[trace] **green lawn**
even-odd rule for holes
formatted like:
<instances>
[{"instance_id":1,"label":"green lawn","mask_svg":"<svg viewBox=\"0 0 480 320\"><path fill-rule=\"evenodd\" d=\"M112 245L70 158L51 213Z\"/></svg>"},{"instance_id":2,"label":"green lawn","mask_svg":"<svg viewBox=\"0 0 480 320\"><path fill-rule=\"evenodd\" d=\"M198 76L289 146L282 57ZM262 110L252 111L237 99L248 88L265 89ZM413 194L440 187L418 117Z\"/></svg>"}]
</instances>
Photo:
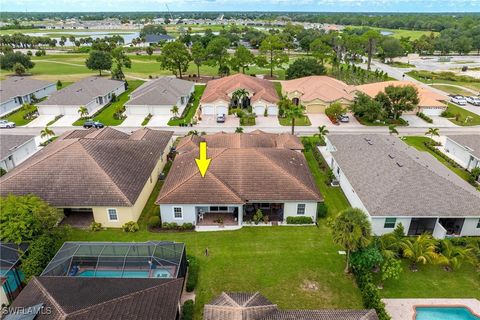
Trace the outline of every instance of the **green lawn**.
<instances>
[{"instance_id":1,"label":"green lawn","mask_svg":"<svg viewBox=\"0 0 480 320\"><path fill-rule=\"evenodd\" d=\"M443 164L463 179L467 180L469 175L464 169L454 167L441 157L433 152L424 145L424 141L425 142L433 141L427 137L411 136L407 136L402 138L407 144L414 147L418 150L424 152L428 152L437 159Z\"/></svg>"},{"instance_id":2,"label":"green lawn","mask_svg":"<svg viewBox=\"0 0 480 320\"><path fill-rule=\"evenodd\" d=\"M37 110L37 107L33 105L28 105L28 107L22 107L17 110L14 112L6 116L1 118L1 119L5 119L9 121L13 122L18 126L23 126L35 119L24 119L24 116L28 113L33 112Z\"/></svg>"},{"instance_id":3,"label":"green lawn","mask_svg":"<svg viewBox=\"0 0 480 320\"><path fill-rule=\"evenodd\" d=\"M357 117L357 119L362 125L369 126L390 126L388 125L393 124L396 126L407 126L408 124L404 119L400 118L394 121L393 119L386 120L382 122L373 122L366 119L365 118Z\"/></svg>"},{"instance_id":4,"label":"green lawn","mask_svg":"<svg viewBox=\"0 0 480 320\"><path fill-rule=\"evenodd\" d=\"M390 65L394 67L401 68L415 68L415 65L414 65L407 63L395 61L396 62L391 63Z\"/></svg>"},{"instance_id":5,"label":"green lawn","mask_svg":"<svg viewBox=\"0 0 480 320\"><path fill-rule=\"evenodd\" d=\"M119 107L123 106L129 99L129 94L142 84L145 81L137 80L128 81L129 86L127 90L118 97L117 101L112 103L108 105L97 114L93 119L102 123L107 126L115 126L121 124L125 119L114 119L113 115ZM78 119L73 125L76 126L81 126L86 121L82 119Z\"/></svg>"},{"instance_id":6,"label":"green lawn","mask_svg":"<svg viewBox=\"0 0 480 320\"><path fill-rule=\"evenodd\" d=\"M451 114L454 118L449 118L450 121L458 125L463 126L471 126L480 125L480 116L467 110L453 104L449 103L448 102L447 112ZM466 122L467 117L470 117L469 118L468 122Z\"/></svg>"},{"instance_id":7,"label":"green lawn","mask_svg":"<svg viewBox=\"0 0 480 320\"><path fill-rule=\"evenodd\" d=\"M279 97L282 97L282 87L280 82L274 81L276 82L272 82Z\"/></svg>"},{"instance_id":8,"label":"green lawn","mask_svg":"<svg viewBox=\"0 0 480 320\"><path fill-rule=\"evenodd\" d=\"M309 120L308 116L305 115L299 118L295 118L295 126L310 126L311 124L310 120ZM278 118L280 125L285 126L291 126L292 124L292 119L290 118L278 117Z\"/></svg>"},{"instance_id":9,"label":"green lawn","mask_svg":"<svg viewBox=\"0 0 480 320\"><path fill-rule=\"evenodd\" d=\"M374 29L380 31L388 31L394 33L390 36L400 39L402 37L410 37L412 41L419 38L423 35L430 35L432 32L430 31L413 30L399 29L378 28L376 27L369 27L367 28ZM348 26L348 28L362 28L365 26ZM435 34L438 34L438 32L433 32Z\"/></svg>"},{"instance_id":10,"label":"green lawn","mask_svg":"<svg viewBox=\"0 0 480 320\"><path fill-rule=\"evenodd\" d=\"M420 70L413 70L407 73L407 74L412 77L419 81L423 82L427 84L450 84L460 86L471 89L476 91L480 91L480 80L476 79L472 77L455 75L451 72L439 72L437 73L428 71Z\"/></svg>"},{"instance_id":11,"label":"green lawn","mask_svg":"<svg viewBox=\"0 0 480 320\"><path fill-rule=\"evenodd\" d=\"M173 126L177 126L184 123L189 124L195 114L199 104L200 99L203 94L205 87L204 85L197 85L196 84L195 89L193 96L193 102L187 106L187 110L185 110L184 114L186 115L182 118L175 119L171 119L168 123L168 125Z\"/></svg>"},{"instance_id":12,"label":"green lawn","mask_svg":"<svg viewBox=\"0 0 480 320\"><path fill-rule=\"evenodd\" d=\"M460 95L464 95L468 96L473 94L469 91L465 90L461 88L446 85L436 84L432 84L431 86L438 89L443 91L449 94Z\"/></svg>"}]
</instances>

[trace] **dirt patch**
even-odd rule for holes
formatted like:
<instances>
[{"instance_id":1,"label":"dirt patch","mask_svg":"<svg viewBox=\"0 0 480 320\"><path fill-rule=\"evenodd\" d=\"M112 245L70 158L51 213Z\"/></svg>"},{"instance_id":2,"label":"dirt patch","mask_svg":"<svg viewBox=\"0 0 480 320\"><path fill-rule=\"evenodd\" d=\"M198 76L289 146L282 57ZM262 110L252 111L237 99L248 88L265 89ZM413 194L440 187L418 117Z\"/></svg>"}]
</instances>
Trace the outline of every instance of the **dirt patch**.
<instances>
[{"instance_id":1,"label":"dirt patch","mask_svg":"<svg viewBox=\"0 0 480 320\"><path fill-rule=\"evenodd\" d=\"M305 279L301 285L302 290L309 292L315 292L319 290L319 286L318 282Z\"/></svg>"}]
</instances>

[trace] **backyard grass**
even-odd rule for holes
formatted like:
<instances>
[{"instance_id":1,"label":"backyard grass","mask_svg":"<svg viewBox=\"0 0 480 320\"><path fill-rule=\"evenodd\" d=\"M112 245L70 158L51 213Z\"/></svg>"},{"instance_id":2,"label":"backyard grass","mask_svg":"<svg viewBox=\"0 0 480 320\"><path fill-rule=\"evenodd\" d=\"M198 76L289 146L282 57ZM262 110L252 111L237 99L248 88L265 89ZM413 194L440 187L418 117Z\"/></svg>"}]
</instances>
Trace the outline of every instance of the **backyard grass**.
<instances>
[{"instance_id":1,"label":"backyard grass","mask_svg":"<svg viewBox=\"0 0 480 320\"><path fill-rule=\"evenodd\" d=\"M311 124L310 120L309 120L308 116L304 115L305 116L295 118L295 126L310 126ZM291 126L292 124L292 120L291 118L283 117L278 117L278 118L280 125L285 126Z\"/></svg>"},{"instance_id":2,"label":"backyard grass","mask_svg":"<svg viewBox=\"0 0 480 320\"><path fill-rule=\"evenodd\" d=\"M432 83L431 86L438 89L443 91L449 94L459 95L463 95L468 96L473 94L469 91L465 90L461 88L456 87L447 85L438 84Z\"/></svg>"},{"instance_id":3,"label":"backyard grass","mask_svg":"<svg viewBox=\"0 0 480 320\"><path fill-rule=\"evenodd\" d=\"M471 126L480 125L480 116L477 114L471 112L456 105L449 103L448 102L447 109L447 113L451 114L454 118L448 118L449 120L455 124L462 126ZM468 122L466 122L467 118L468 116L469 118Z\"/></svg>"},{"instance_id":4,"label":"backyard grass","mask_svg":"<svg viewBox=\"0 0 480 320\"><path fill-rule=\"evenodd\" d=\"M113 116L117 109L124 105L129 99L129 94L142 84L145 81L137 80L128 81L129 86L127 90L117 97L117 101L109 104L98 113L93 119L102 123L106 126L115 126L121 124L125 119L115 119ZM86 119L80 119L75 121L73 125L76 126L82 126Z\"/></svg>"},{"instance_id":5,"label":"backyard grass","mask_svg":"<svg viewBox=\"0 0 480 320\"><path fill-rule=\"evenodd\" d=\"M407 136L402 138L407 144L414 147L418 150L424 152L428 152L437 159L443 164L463 179L467 180L469 175L466 171L460 168L454 167L441 157L433 152L424 145L425 142L430 142L433 140L427 137L411 136Z\"/></svg>"},{"instance_id":6,"label":"backyard grass","mask_svg":"<svg viewBox=\"0 0 480 320\"><path fill-rule=\"evenodd\" d=\"M19 109L12 113L6 116L1 118L1 119L5 119L9 121L13 122L18 126L23 126L35 119L31 118L33 119L24 119L24 116L29 113L33 112L37 110L37 107L33 105L28 105L25 107L20 107Z\"/></svg>"},{"instance_id":7,"label":"backyard grass","mask_svg":"<svg viewBox=\"0 0 480 320\"><path fill-rule=\"evenodd\" d=\"M204 85L197 85L196 84L195 89L193 96L193 102L189 104L186 108L187 108L184 112L185 117L176 119L170 119L168 123L169 126L178 126L181 124L189 124L195 114L199 104L200 99L203 94L205 87Z\"/></svg>"}]
</instances>

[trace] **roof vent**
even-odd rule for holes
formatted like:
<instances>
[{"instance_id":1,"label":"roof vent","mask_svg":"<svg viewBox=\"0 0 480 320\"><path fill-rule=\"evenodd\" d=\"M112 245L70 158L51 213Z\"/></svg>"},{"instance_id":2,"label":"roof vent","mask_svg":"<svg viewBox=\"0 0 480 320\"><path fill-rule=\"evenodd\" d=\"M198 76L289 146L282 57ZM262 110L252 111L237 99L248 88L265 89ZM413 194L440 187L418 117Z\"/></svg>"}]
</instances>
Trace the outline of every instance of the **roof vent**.
<instances>
[{"instance_id":1,"label":"roof vent","mask_svg":"<svg viewBox=\"0 0 480 320\"><path fill-rule=\"evenodd\" d=\"M364 140L368 142L372 140L369 138L364 138Z\"/></svg>"},{"instance_id":2,"label":"roof vent","mask_svg":"<svg viewBox=\"0 0 480 320\"><path fill-rule=\"evenodd\" d=\"M394 159L396 157L394 155L390 154L388 154L388 156L390 159Z\"/></svg>"},{"instance_id":3,"label":"roof vent","mask_svg":"<svg viewBox=\"0 0 480 320\"><path fill-rule=\"evenodd\" d=\"M398 167L403 167L403 164L402 163L397 161L396 163Z\"/></svg>"},{"instance_id":4,"label":"roof vent","mask_svg":"<svg viewBox=\"0 0 480 320\"><path fill-rule=\"evenodd\" d=\"M369 146L370 145L373 145L373 142L372 141L368 141Z\"/></svg>"}]
</instances>

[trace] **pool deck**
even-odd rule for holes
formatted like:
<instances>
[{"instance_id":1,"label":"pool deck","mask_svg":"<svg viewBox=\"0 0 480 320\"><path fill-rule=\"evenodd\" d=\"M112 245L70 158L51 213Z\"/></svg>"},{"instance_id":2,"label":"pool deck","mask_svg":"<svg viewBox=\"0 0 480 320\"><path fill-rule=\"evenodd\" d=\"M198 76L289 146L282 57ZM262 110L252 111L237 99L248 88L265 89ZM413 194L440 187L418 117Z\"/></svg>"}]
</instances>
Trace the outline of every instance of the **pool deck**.
<instances>
[{"instance_id":1,"label":"pool deck","mask_svg":"<svg viewBox=\"0 0 480 320\"><path fill-rule=\"evenodd\" d=\"M382 299L386 306L386 310L393 320L414 320L415 310L415 306L425 306L448 307L448 306L455 307L468 307L471 311L477 315L480 315L480 301L476 299L447 299L433 298L431 299Z\"/></svg>"}]
</instances>

